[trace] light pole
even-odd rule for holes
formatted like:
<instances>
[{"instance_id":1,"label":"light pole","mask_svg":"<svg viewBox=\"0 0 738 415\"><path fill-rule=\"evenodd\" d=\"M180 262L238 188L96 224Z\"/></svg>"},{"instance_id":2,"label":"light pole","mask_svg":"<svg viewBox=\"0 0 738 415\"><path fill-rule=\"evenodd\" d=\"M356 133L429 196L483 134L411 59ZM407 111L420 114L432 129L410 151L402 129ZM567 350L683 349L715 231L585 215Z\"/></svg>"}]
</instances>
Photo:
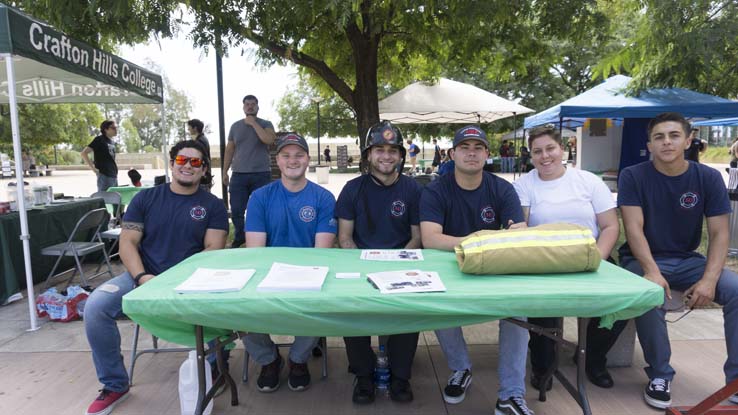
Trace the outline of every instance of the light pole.
<instances>
[{"instance_id":1,"label":"light pole","mask_svg":"<svg viewBox=\"0 0 738 415\"><path fill-rule=\"evenodd\" d=\"M321 155L320 138L321 134L320 121L320 104L324 99L321 97L314 97L310 99L316 104L317 114L317 118L316 122L317 126L317 132L318 162L318 166L322 165L321 164Z\"/></svg>"}]
</instances>

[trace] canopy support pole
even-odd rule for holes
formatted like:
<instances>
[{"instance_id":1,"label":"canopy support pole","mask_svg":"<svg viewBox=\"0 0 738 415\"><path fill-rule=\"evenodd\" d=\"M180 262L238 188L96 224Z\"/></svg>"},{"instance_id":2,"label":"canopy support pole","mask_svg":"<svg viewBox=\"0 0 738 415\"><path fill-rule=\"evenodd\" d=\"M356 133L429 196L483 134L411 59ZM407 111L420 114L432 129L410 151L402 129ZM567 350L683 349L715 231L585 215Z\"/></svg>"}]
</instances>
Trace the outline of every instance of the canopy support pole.
<instances>
[{"instance_id":1,"label":"canopy support pole","mask_svg":"<svg viewBox=\"0 0 738 415\"><path fill-rule=\"evenodd\" d=\"M221 44L216 42L216 82L218 102L218 118L219 132L220 154L221 176L216 179L220 181L222 192L222 199L227 211L229 207L228 195L228 186L223 183L223 175L228 172L223 169L224 164L226 143L225 134L224 107L223 77L222 62L222 54L220 50Z\"/></svg>"},{"instance_id":2,"label":"canopy support pole","mask_svg":"<svg viewBox=\"0 0 738 415\"><path fill-rule=\"evenodd\" d=\"M517 117L516 119L517 113L513 111L513 131L514 137L513 135L515 149L519 152L520 151L520 147L518 146L517 131ZM517 157L514 156L514 163L517 164L513 166L513 180L515 180L517 175L518 176L516 167L520 166L518 165L520 164L516 161ZM522 176L522 172L520 175Z\"/></svg>"},{"instance_id":3,"label":"canopy support pole","mask_svg":"<svg viewBox=\"0 0 738 415\"><path fill-rule=\"evenodd\" d=\"M21 155L21 147L15 85L14 67L11 54L1 54L5 61L6 65L11 123L17 185L16 189L17 197L17 203L21 227L21 234L20 238L23 246L28 302L30 323L30 331L38 330L32 269L31 265L30 240L26 207L25 208L23 166Z\"/></svg>"},{"instance_id":4,"label":"canopy support pole","mask_svg":"<svg viewBox=\"0 0 738 415\"><path fill-rule=\"evenodd\" d=\"M168 183L170 182L169 173L169 164L168 147L167 149L168 144L167 140L168 138L166 122L165 106L165 102L163 98L161 105L161 117L162 139L162 149L164 164L165 181Z\"/></svg>"}]
</instances>

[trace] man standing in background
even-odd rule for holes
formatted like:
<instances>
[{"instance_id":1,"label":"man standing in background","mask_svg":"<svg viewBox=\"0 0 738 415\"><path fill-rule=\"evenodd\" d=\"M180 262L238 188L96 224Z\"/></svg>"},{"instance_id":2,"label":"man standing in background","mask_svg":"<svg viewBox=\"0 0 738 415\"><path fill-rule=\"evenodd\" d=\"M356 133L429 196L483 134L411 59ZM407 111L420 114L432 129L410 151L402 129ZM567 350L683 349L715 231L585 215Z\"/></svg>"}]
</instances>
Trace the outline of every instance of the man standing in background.
<instances>
[{"instance_id":1,"label":"man standing in background","mask_svg":"<svg viewBox=\"0 0 738 415\"><path fill-rule=\"evenodd\" d=\"M230 204L232 220L234 227L234 238L232 247L237 248L245 242L244 225L244 217L248 200L253 191L271 182L269 147L276 139L274 128L271 122L257 117L259 107L257 98L252 95L246 95L242 101L245 118L232 124L229 133L222 168L223 185L230 186ZM232 166L233 176L229 181L228 171Z\"/></svg>"},{"instance_id":2,"label":"man standing in background","mask_svg":"<svg viewBox=\"0 0 738 415\"><path fill-rule=\"evenodd\" d=\"M110 187L118 186L117 176L118 172L118 168L115 159L116 148L113 139L117 134L117 126L114 120L106 120L101 123L100 130L101 134L94 138L92 142L81 151L81 157L90 168L97 176L97 191L105 191ZM89 158L89 153L93 152L94 164Z\"/></svg>"}]
</instances>

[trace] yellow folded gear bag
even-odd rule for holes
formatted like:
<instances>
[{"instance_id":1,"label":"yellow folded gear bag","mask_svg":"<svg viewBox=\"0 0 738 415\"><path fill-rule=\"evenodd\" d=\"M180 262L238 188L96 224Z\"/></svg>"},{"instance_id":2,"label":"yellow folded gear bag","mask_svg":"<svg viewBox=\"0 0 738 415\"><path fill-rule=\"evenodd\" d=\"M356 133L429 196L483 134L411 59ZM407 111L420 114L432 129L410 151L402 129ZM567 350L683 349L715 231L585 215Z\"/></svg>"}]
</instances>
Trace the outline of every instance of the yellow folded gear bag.
<instances>
[{"instance_id":1,"label":"yellow folded gear bag","mask_svg":"<svg viewBox=\"0 0 738 415\"><path fill-rule=\"evenodd\" d=\"M461 271L470 274L535 274L580 272L597 270L601 261L600 254L591 230L587 227L571 224L557 223L525 228L494 231L490 230L479 231L472 234L455 247L456 257Z\"/></svg>"}]
</instances>

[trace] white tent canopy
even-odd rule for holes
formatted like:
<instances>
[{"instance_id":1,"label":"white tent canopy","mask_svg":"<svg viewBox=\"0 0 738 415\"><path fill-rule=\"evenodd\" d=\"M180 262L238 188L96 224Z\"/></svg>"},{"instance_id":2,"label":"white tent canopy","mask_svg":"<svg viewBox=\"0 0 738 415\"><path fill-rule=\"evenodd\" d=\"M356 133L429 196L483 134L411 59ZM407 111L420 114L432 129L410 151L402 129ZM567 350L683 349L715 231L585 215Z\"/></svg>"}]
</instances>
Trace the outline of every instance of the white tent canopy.
<instances>
[{"instance_id":1,"label":"white tent canopy","mask_svg":"<svg viewBox=\"0 0 738 415\"><path fill-rule=\"evenodd\" d=\"M9 103L16 171L18 180L17 193L25 266L25 270L31 330L37 330L35 299L30 253L28 222L23 194L24 188L21 155L21 142L17 103L88 103L105 102L128 103L163 103L163 84L160 76L113 55L71 38L49 26L10 7L0 3L0 56L5 62L4 68L0 69L0 103Z\"/></svg>"},{"instance_id":2,"label":"white tent canopy","mask_svg":"<svg viewBox=\"0 0 738 415\"><path fill-rule=\"evenodd\" d=\"M438 82L432 85L420 82L413 83L379 102L380 118L400 124L453 123L486 123L520 114L530 113L534 111L516 103L502 98L494 94L471 85L444 78L440 78Z\"/></svg>"}]
</instances>

